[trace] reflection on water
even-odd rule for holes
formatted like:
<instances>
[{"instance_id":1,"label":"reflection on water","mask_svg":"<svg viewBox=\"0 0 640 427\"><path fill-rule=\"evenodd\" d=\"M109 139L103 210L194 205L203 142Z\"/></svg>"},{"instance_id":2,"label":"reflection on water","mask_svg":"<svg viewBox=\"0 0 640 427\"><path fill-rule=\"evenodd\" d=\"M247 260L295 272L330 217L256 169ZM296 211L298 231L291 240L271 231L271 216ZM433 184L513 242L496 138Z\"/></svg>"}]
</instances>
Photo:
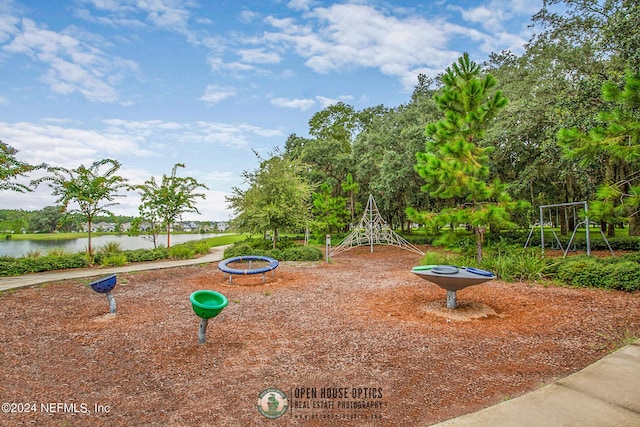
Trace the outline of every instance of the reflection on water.
<instances>
[{"instance_id":1,"label":"reflection on water","mask_svg":"<svg viewBox=\"0 0 640 427\"><path fill-rule=\"evenodd\" d=\"M38 251L43 255L53 249L61 249L69 253L82 252L87 250L88 242L88 238L78 238L76 239L52 240L0 240L0 256L22 257L31 252ZM92 237L92 247L96 250L108 242L117 242L122 250L147 249L153 249L153 242L140 236L112 235ZM189 241L205 239L222 235L223 234L171 234L171 245L182 243ZM158 237L158 245L166 246L167 239L166 234Z\"/></svg>"}]
</instances>

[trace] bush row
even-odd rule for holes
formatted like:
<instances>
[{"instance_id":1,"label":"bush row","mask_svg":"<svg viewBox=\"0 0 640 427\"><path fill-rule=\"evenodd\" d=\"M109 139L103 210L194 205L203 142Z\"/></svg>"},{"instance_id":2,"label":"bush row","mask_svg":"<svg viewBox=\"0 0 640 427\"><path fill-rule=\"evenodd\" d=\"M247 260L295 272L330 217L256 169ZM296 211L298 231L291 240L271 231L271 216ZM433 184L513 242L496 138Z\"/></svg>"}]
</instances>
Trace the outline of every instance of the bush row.
<instances>
[{"instance_id":1,"label":"bush row","mask_svg":"<svg viewBox=\"0 0 640 427\"><path fill-rule=\"evenodd\" d=\"M116 246L111 247L107 250L98 250L94 255L93 264L105 266L121 266L129 263L154 261L166 259L189 259L201 254L209 253L209 244L205 241L194 241L176 245L169 248L143 249L122 251ZM55 252L42 256L33 256L20 258L6 257L0 257L0 276L14 276L32 273L75 268L81 268L90 266L86 253L67 254Z\"/></svg>"},{"instance_id":2,"label":"bush row","mask_svg":"<svg viewBox=\"0 0 640 427\"><path fill-rule=\"evenodd\" d=\"M23 258L3 257L0 258L0 276L14 276L32 273L64 269L88 267L89 263L85 254L80 253L75 254L61 255L48 255L37 257L27 257Z\"/></svg>"},{"instance_id":3,"label":"bush row","mask_svg":"<svg viewBox=\"0 0 640 427\"><path fill-rule=\"evenodd\" d=\"M553 275L559 282L570 285L580 287L595 287L609 289L614 289L628 291L636 291L640 290L640 255L639 253L615 257L600 258L583 255L567 258L553 268Z\"/></svg>"},{"instance_id":4,"label":"bush row","mask_svg":"<svg viewBox=\"0 0 640 427\"><path fill-rule=\"evenodd\" d=\"M237 243L227 248L224 253L224 258L247 255L266 256L282 261L315 261L322 260L324 256L322 251L318 248L314 246L305 246L297 244L292 241L278 241L278 249L273 249L271 241L263 239L251 239L246 241Z\"/></svg>"}]
</instances>

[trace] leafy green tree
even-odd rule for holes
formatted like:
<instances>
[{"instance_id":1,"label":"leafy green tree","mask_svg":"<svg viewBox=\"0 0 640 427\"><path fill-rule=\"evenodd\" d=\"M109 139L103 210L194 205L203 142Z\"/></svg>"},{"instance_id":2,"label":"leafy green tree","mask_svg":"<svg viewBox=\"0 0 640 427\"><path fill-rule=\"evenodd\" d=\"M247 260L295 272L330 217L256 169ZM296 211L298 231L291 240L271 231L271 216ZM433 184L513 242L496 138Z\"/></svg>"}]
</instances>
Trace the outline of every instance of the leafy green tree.
<instances>
[{"instance_id":1,"label":"leafy green tree","mask_svg":"<svg viewBox=\"0 0 640 427\"><path fill-rule=\"evenodd\" d=\"M51 167L47 168L48 175L35 180L31 183L36 186L42 183L47 183L53 190L52 194L59 197L55 202L61 206L61 210L67 214L80 213L87 222L88 240L88 258L93 261L93 254L91 240L93 219L100 214L114 215L107 208L119 204L114 202L115 198L124 196L118 191L128 189L127 180L116 174L121 165L118 161L111 159L104 159L95 162L88 168L82 165L75 169L68 169L61 167ZM76 209L69 209L73 205L77 205Z\"/></svg>"},{"instance_id":2,"label":"leafy green tree","mask_svg":"<svg viewBox=\"0 0 640 427\"><path fill-rule=\"evenodd\" d=\"M527 46L522 58L503 60L497 69L492 70L510 96L510 102L501 116L503 121L491 129L504 143L491 157L492 172L510 184L510 190L515 197L526 197L533 203L544 204L594 199L597 184L605 179L602 169L593 164L572 162L562 154L556 140L557 130L574 127L586 131L597 125L597 113L605 107L600 94L602 85L608 79L620 79L627 68L638 67L638 30L640 11L638 2L625 0L543 0L543 6L533 18L536 34ZM493 59L501 56L505 59L506 55L494 55Z\"/></svg>"},{"instance_id":3,"label":"leafy green tree","mask_svg":"<svg viewBox=\"0 0 640 427\"><path fill-rule=\"evenodd\" d=\"M172 226L186 213L199 213L196 203L197 198L206 199L205 194L195 192L199 189L207 189L207 187L192 177L180 177L176 175L178 168L184 168L185 164L177 163L173 167L170 175L164 174L159 184L154 177L149 178L144 184L130 187L138 191L141 197L141 203L139 207L140 216L151 225L153 233L159 223L165 228L167 235L167 248L170 248L170 239Z\"/></svg>"},{"instance_id":4,"label":"leafy green tree","mask_svg":"<svg viewBox=\"0 0 640 427\"><path fill-rule=\"evenodd\" d=\"M63 214L59 208L55 206L47 206L40 210L33 212L29 220L29 229L38 232L49 233L53 233L61 227L63 218Z\"/></svg>"},{"instance_id":5,"label":"leafy green tree","mask_svg":"<svg viewBox=\"0 0 640 427\"><path fill-rule=\"evenodd\" d=\"M418 196L423 182L413 167L416 153L424 148L425 141L424 130L425 123L437 119L437 110L433 97L434 91L429 88L433 81L421 74L410 103L390 109L378 108L377 113L370 118L363 130L357 137L353 145L353 153L356 177L361 184L361 194L365 197L374 193L381 214L389 225L394 226L398 224L409 229L409 224L406 220L406 210L408 206L418 206L424 210L430 202Z\"/></svg>"},{"instance_id":6,"label":"leafy green tree","mask_svg":"<svg viewBox=\"0 0 640 427\"><path fill-rule=\"evenodd\" d=\"M637 30L640 25L640 5L634 0L543 0L543 8L531 18L535 24L544 28L532 40L529 49L539 49L551 51L561 60L557 65L583 76L597 76L602 80L611 77L619 77L628 67L638 73L638 62L640 47L640 38Z\"/></svg>"},{"instance_id":7,"label":"leafy green tree","mask_svg":"<svg viewBox=\"0 0 640 427\"><path fill-rule=\"evenodd\" d=\"M18 151L12 147L0 141L0 191L7 190L19 192L28 192L33 190L28 186L15 181L17 178L26 176L27 173L36 169L40 169L44 167L43 165L34 166L24 162L17 160L15 156Z\"/></svg>"},{"instance_id":8,"label":"leafy green tree","mask_svg":"<svg viewBox=\"0 0 640 427\"><path fill-rule=\"evenodd\" d=\"M491 125L491 121L508 102L501 91L493 91L498 81L489 73L482 77L480 68L466 53L448 68L442 78L444 85L440 95L435 95L435 101L445 117L439 121L426 126L426 151L416 153L417 163L415 169L428 183L422 188L432 197L449 200L450 206L441 210L433 219L440 224L469 224L475 229L477 247L477 258L481 261L483 235L487 226L501 228L510 224L508 209L510 198L499 180L488 182L489 172L488 163L491 147L480 147L486 129Z\"/></svg>"},{"instance_id":9,"label":"leafy green tree","mask_svg":"<svg viewBox=\"0 0 640 427\"><path fill-rule=\"evenodd\" d=\"M328 141L326 140L336 141L341 145L344 152L350 152L353 139L359 127L358 115L356 111L352 106L342 102L338 102L313 115L309 122L309 134L318 139Z\"/></svg>"},{"instance_id":10,"label":"leafy green tree","mask_svg":"<svg viewBox=\"0 0 640 427\"><path fill-rule=\"evenodd\" d=\"M594 206L594 217L610 223L609 234L613 236L613 227L622 215L629 220L629 235L640 235L640 222L637 217L640 206L636 203L640 190L640 133L640 74L633 74L630 70L622 86L613 81L606 82L603 86L602 93L603 100L612 104L612 108L601 111L598 115L599 124L588 131L584 131L576 127L563 129L558 132L558 144L563 148L565 156L581 164L596 165L603 169L604 179L597 193L599 201Z\"/></svg>"},{"instance_id":11,"label":"leafy green tree","mask_svg":"<svg viewBox=\"0 0 640 427\"><path fill-rule=\"evenodd\" d=\"M360 189L359 183L355 181L352 174L348 173L345 180L342 184L342 188L344 192L348 195L348 205L351 220L352 224L355 221L356 197Z\"/></svg>"},{"instance_id":12,"label":"leafy green tree","mask_svg":"<svg viewBox=\"0 0 640 427\"><path fill-rule=\"evenodd\" d=\"M312 195L313 203L313 221L311 227L318 241L327 234L344 228L347 223L349 214L346 208L346 198L339 196L332 196L332 188L327 184L322 184L319 190Z\"/></svg>"},{"instance_id":13,"label":"leafy green tree","mask_svg":"<svg viewBox=\"0 0 640 427\"><path fill-rule=\"evenodd\" d=\"M23 233L27 230L28 224L29 213L22 210L5 210L0 217L0 232Z\"/></svg>"},{"instance_id":14,"label":"leafy green tree","mask_svg":"<svg viewBox=\"0 0 640 427\"><path fill-rule=\"evenodd\" d=\"M293 159L277 151L272 157L266 160L260 159L260 164L258 169L254 171L243 171L243 178L249 188L243 189L236 187L232 188L232 195L225 197L229 207L234 211L235 215L233 222L236 228L254 233L258 232L262 233L271 230L273 238L273 248L276 248L278 233L283 228L304 228L309 220L309 202L311 195L311 187L303 177L304 166L299 159Z\"/></svg>"}]
</instances>

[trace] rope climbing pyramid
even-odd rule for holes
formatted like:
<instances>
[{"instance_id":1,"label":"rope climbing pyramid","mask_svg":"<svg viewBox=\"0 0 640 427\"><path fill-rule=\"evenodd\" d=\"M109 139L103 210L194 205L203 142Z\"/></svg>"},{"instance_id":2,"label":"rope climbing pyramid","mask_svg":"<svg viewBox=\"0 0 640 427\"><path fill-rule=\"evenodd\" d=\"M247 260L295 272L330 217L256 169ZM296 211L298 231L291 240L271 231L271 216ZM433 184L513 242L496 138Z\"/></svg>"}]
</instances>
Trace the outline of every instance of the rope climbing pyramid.
<instances>
[{"instance_id":1,"label":"rope climbing pyramid","mask_svg":"<svg viewBox=\"0 0 640 427\"><path fill-rule=\"evenodd\" d=\"M424 256L424 253L405 239L396 233L386 224L379 211L376 202L370 193L366 208L360 221L350 234L337 246L331 252L332 257L348 250L354 247L369 245L373 254L375 244L381 244L395 246Z\"/></svg>"}]
</instances>

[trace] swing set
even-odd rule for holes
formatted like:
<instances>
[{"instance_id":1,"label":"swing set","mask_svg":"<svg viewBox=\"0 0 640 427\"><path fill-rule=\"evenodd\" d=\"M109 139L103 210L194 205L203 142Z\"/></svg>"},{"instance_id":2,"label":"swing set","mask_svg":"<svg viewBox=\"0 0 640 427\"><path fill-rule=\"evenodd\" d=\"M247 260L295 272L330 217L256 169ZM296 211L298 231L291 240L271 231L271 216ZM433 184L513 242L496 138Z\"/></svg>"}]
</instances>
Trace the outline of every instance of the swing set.
<instances>
[{"instance_id":1,"label":"swing set","mask_svg":"<svg viewBox=\"0 0 640 427\"><path fill-rule=\"evenodd\" d=\"M531 229L525 244L525 248L529 245L534 229L538 226L540 227L541 250L544 257L545 241L544 235L545 221L545 210L548 210L549 219L548 223L558 248L563 251L563 257L567 256L577 231L581 226L585 227L586 248L587 256L590 256L591 252L590 230L591 226L599 226L594 222L588 220L588 201L582 201L580 202L574 202L544 205L539 206L539 225L534 224ZM569 229L569 216L566 211L571 207L573 211L572 223L575 224L571 237L565 248L561 242L553 227L561 224L560 212L563 207L564 219L567 229ZM578 222L577 207L582 206L584 213L584 221ZM599 229L604 240L612 255L615 255L601 227ZM555 208L556 218L555 222L553 221L552 214Z\"/></svg>"}]
</instances>

